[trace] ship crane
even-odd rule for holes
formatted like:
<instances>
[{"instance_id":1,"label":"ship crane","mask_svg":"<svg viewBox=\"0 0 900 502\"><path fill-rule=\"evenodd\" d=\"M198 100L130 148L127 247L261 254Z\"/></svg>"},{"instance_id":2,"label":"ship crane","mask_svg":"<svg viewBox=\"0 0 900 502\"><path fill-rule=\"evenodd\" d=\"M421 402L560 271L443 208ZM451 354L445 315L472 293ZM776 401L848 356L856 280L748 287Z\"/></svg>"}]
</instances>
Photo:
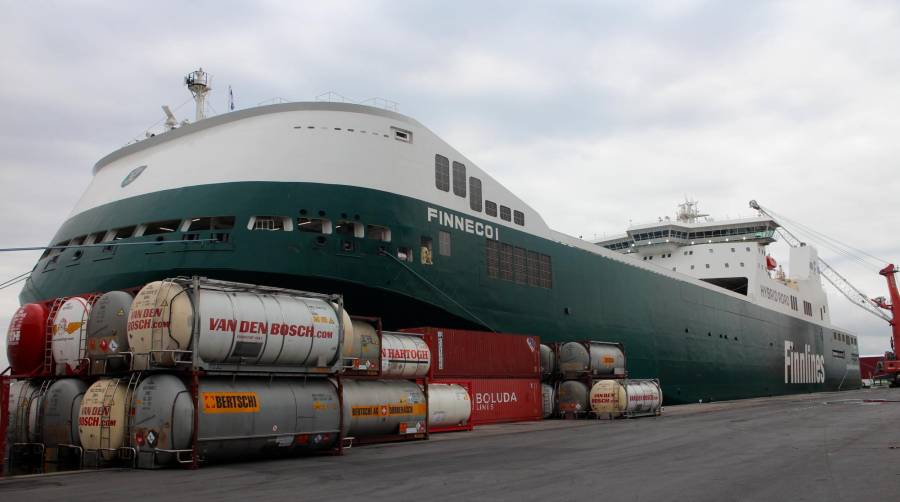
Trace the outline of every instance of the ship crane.
<instances>
[{"instance_id":1,"label":"ship crane","mask_svg":"<svg viewBox=\"0 0 900 502\"><path fill-rule=\"evenodd\" d=\"M897 354L900 349L900 292L898 292L895 275L898 271L894 264L890 264L879 270L879 274L887 279L890 303L884 297L870 298L851 283L820 257L817 263L822 276L844 296L855 305L887 322L891 327L891 352L886 353L883 368L884 372L891 377L893 387L900 386L900 358ZM790 246L795 248L805 245L799 238L784 226L780 226L777 231ZM750 200L750 207L777 221L782 219L760 205L754 200Z\"/></svg>"}]
</instances>

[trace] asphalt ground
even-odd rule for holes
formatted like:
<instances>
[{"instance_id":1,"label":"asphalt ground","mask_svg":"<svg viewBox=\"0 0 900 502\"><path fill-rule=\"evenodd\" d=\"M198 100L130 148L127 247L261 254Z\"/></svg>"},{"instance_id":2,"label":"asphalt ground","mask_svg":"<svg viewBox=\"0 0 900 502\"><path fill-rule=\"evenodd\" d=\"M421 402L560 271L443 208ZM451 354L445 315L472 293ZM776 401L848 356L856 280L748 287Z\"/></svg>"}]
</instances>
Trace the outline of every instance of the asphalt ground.
<instances>
[{"instance_id":1,"label":"asphalt ground","mask_svg":"<svg viewBox=\"0 0 900 502\"><path fill-rule=\"evenodd\" d=\"M193 471L176 468L156 471L112 469L16 477L0 480L0 501L214 500L219 501L280 500L429 501L442 500L567 501L571 500L802 501L900 501L900 389L874 389L667 407L662 416L614 421L551 421L484 426L470 432L435 434L427 441L353 447L340 457L313 457L212 465Z\"/></svg>"}]
</instances>

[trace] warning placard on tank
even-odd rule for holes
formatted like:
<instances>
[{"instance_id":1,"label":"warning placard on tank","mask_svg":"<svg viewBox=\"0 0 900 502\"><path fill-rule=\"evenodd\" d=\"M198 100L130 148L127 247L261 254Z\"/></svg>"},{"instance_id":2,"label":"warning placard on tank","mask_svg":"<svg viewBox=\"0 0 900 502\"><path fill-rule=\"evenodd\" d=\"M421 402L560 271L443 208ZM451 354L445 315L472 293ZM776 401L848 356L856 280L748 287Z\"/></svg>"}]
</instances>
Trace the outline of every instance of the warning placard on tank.
<instances>
[{"instance_id":1,"label":"warning placard on tank","mask_svg":"<svg viewBox=\"0 0 900 502\"><path fill-rule=\"evenodd\" d=\"M204 413L254 413L259 412L260 407L258 398L256 392L204 392L202 395Z\"/></svg>"}]
</instances>

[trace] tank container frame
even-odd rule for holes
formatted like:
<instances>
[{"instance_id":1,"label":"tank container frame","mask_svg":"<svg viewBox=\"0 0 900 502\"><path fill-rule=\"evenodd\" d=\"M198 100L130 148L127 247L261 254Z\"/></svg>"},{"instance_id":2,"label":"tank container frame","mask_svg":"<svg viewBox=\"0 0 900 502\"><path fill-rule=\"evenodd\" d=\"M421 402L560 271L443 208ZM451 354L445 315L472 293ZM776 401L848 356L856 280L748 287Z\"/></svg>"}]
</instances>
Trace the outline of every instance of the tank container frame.
<instances>
[{"instance_id":1,"label":"tank container frame","mask_svg":"<svg viewBox=\"0 0 900 502\"><path fill-rule=\"evenodd\" d=\"M555 355L555 369L558 381L571 380L580 380L584 378L607 379L627 379L628 375L627 368L627 364L628 356L623 343L619 342L611 342L585 339L571 342L555 342L551 345L549 344ZM564 372L561 367L560 354L560 349L564 343L577 343L583 345L590 356L590 349L592 344L597 345L603 345L615 347L621 351L625 361L625 367L622 374L614 373L611 375L595 375L593 367L584 372Z\"/></svg>"},{"instance_id":2,"label":"tank container frame","mask_svg":"<svg viewBox=\"0 0 900 502\"><path fill-rule=\"evenodd\" d=\"M157 465L157 454L166 454L174 456L176 463L182 467L192 470L199 469L203 462L199 453L200 403L200 376L230 376L234 379L250 376L264 376L272 380L276 378L293 378L330 380L334 383L338 398L338 409L343 410L343 387L340 378L306 374L279 374L268 372L209 372L192 368L189 372L188 387L190 391L193 406L192 421L192 430L189 448L178 450L154 448L152 464ZM338 456L343 455L344 449L351 447L347 443L344 431L344 419L343 412L339 413L338 436L333 448L313 454L321 456L327 455ZM134 441L129 422L128 433L128 441ZM168 372L184 379L184 373Z\"/></svg>"},{"instance_id":3,"label":"tank container frame","mask_svg":"<svg viewBox=\"0 0 900 502\"><path fill-rule=\"evenodd\" d=\"M11 472L14 467L26 467L29 472L42 473L44 464L71 465L63 460L63 451L71 452L64 456L76 460L76 470L84 469L84 449L78 444L59 444L49 447L42 442L7 442L9 427L8 414L5 410L0 417L0 466L0 477ZM24 376L7 374L12 368L7 368L0 375L0 405L3 410L9 409L11 395L10 386L13 380L25 379L40 383L38 390L30 396L29 400L43 399L53 382L64 379L80 379L90 386L96 379L92 374L64 375ZM43 405L38 407L35 419L37 427L41 427L44 410ZM25 416L20 426L27 426L30 416ZM40 435L42 431L38 430L31 433Z\"/></svg>"},{"instance_id":4,"label":"tank container frame","mask_svg":"<svg viewBox=\"0 0 900 502\"><path fill-rule=\"evenodd\" d=\"M429 383L442 384L454 384L463 387L467 392L469 396L470 406L470 417L465 425L440 427L434 428L429 427L428 431L431 433L435 433L461 431L470 431L474 430L475 426L472 419L472 415L474 414L474 392L471 380L440 379L442 380L431 382L429 379Z\"/></svg>"},{"instance_id":5,"label":"tank container frame","mask_svg":"<svg viewBox=\"0 0 900 502\"><path fill-rule=\"evenodd\" d=\"M320 371L286 365L262 365L234 363L212 363L204 361L199 354L199 340L197 334L201 332L200 316L194 314L190 346L186 349L160 349L152 350L147 353L133 353L130 371L135 371L136 362L142 358L147 364L143 371L182 372L202 371L205 375L230 375L235 374L265 376L272 374L307 375L329 376L339 373L342 361L340 350L345 336L343 296L338 294L326 294L290 289L219 280L198 276L186 277L180 276L162 280L174 282L187 289L192 289L193 295L190 299L194 312L198 312L200 307L200 289L206 289L227 292L238 292L297 295L318 299L337 305L337 316L339 339L335 360L326 368ZM154 356L170 355L175 361L175 366L166 366L154 363Z\"/></svg>"},{"instance_id":6,"label":"tank container frame","mask_svg":"<svg viewBox=\"0 0 900 502\"><path fill-rule=\"evenodd\" d=\"M618 413L604 412L597 412L590 410L586 418L590 418L600 420L607 420L624 419L654 416L661 416L664 409L662 403L657 410L652 412L634 412L626 411ZM642 380L654 381L658 387L661 387L660 379L656 378L650 379L639 379ZM620 379L606 378L596 380L621 380L622 382L627 384L629 379Z\"/></svg>"},{"instance_id":7,"label":"tank container frame","mask_svg":"<svg viewBox=\"0 0 900 502\"><path fill-rule=\"evenodd\" d=\"M425 408L424 431L410 433L398 430L395 434L374 435L357 437L353 436L347 436L343 434L344 425L343 416L343 380L380 380L370 376L353 376L348 378L339 374L334 378L338 383L340 407L342 411L340 425L342 433L341 440L341 446L348 449L357 446L372 444L412 441L421 440L428 440L431 432L429 423L428 392L428 378L424 377L413 379L398 377L379 379L381 380L410 381L420 386L423 390Z\"/></svg>"}]
</instances>

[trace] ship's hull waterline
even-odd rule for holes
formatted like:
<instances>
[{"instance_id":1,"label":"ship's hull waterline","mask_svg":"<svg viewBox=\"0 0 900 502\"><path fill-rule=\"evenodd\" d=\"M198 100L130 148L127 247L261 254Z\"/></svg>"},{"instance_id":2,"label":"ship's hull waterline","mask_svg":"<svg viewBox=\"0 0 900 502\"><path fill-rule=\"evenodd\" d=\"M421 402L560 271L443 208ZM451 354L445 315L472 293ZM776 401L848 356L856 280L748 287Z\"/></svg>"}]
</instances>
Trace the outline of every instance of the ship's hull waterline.
<instances>
[{"instance_id":1,"label":"ship's hull waterline","mask_svg":"<svg viewBox=\"0 0 900 502\"><path fill-rule=\"evenodd\" d=\"M64 250L53 263L41 259L19 297L23 303L70 295L129 288L174 275L190 275L344 294L347 306L356 314L381 315L387 328L421 325L440 325L539 335L544 342L590 339L624 343L630 378L659 378L668 404L831 390L859 387L858 367L832 354L830 328L758 306L748 300L570 246L506 227L498 228L497 240L552 257L552 287L537 287L488 276L485 246L488 237L443 225L434 212L454 212L410 197L359 187L313 183L277 182L233 182L159 191L110 203L79 213L64 224L52 242L59 242L103 228L115 228L141 222L208 216L235 216L234 228L227 230L227 242L85 248ZM390 242L337 233L249 230L246 223L255 215L309 216L384 226L391 230ZM423 235L436 242L431 265L421 262L419 248ZM437 252L439 231L450 232L450 256ZM414 261L396 259L400 246L413 250ZM160 235L131 238L129 242L155 242ZM182 239L182 231L162 235L167 240ZM199 239L210 238L215 231L198 231Z\"/></svg>"}]
</instances>

